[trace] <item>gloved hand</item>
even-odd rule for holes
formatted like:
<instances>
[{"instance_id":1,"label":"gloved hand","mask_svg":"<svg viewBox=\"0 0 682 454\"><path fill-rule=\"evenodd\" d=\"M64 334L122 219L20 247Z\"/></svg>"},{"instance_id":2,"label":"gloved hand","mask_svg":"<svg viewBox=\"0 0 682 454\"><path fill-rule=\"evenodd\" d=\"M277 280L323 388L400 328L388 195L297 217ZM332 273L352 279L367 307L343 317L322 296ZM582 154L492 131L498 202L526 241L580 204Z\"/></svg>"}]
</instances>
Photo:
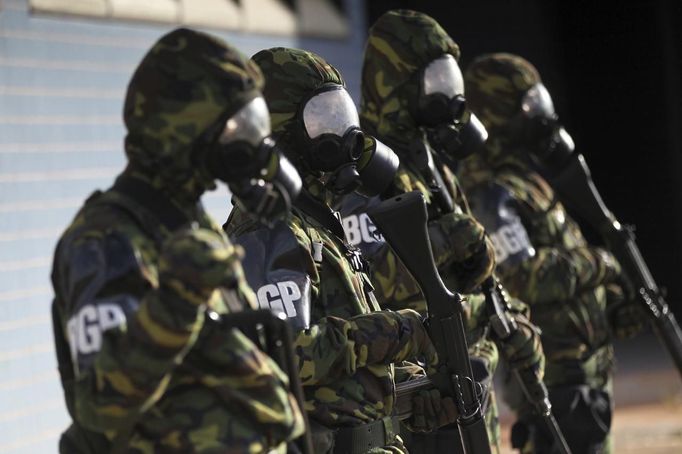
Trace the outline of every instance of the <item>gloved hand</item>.
<instances>
[{"instance_id":1,"label":"gloved hand","mask_svg":"<svg viewBox=\"0 0 682 454\"><path fill-rule=\"evenodd\" d=\"M449 397L442 397L438 389L434 388L427 390L422 390L414 394L412 398L412 405L413 409L410 418L404 421L409 430L413 432L430 432L438 428L456 421L457 417L457 410L453 399Z\"/></svg>"},{"instance_id":2,"label":"gloved hand","mask_svg":"<svg viewBox=\"0 0 682 454\"><path fill-rule=\"evenodd\" d=\"M242 249L231 245L225 236L211 230L200 228L183 229L172 235L163 246L159 259L159 284L160 288L173 292L188 302L197 306L208 302L214 290L222 286L230 288L236 284L237 278L242 271L240 261L243 255Z\"/></svg>"},{"instance_id":3,"label":"gloved hand","mask_svg":"<svg viewBox=\"0 0 682 454\"><path fill-rule=\"evenodd\" d=\"M491 274L495 264L495 257L493 245L486 235L483 226L470 216L462 213L453 213L441 217L429 223L429 233L436 263L440 270L449 270L457 281L455 290L462 293L469 293L478 286Z\"/></svg>"},{"instance_id":4,"label":"gloved hand","mask_svg":"<svg viewBox=\"0 0 682 454\"><path fill-rule=\"evenodd\" d=\"M486 236L479 249L466 260L459 262L453 262L450 266L450 270L458 281L457 286L459 292L464 293L471 293L485 281L491 274L495 268L494 248L490 239Z\"/></svg>"},{"instance_id":5,"label":"gloved hand","mask_svg":"<svg viewBox=\"0 0 682 454\"><path fill-rule=\"evenodd\" d=\"M609 325L613 337L620 339L625 339L632 338L644 329L646 322L646 316L633 298L629 296L622 285L613 283L606 286L607 307L606 312Z\"/></svg>"},{"instance_id":6,"label":"gloved hand","mask_svg":"<svg viewBox=\"0 0 682 454\"><path fill-rule=\"evenodd\" d=\"M592 248L603 266L603 276L601 282L604 283L616 282L625 280L620 263L612 253L599 247Z\"/></svg>"},{"instance_id":7,"label":"gloved hand","mask_svg":"<svg viewBox=\"0 0 682 454\"><path fill-rule=\"evenodd\" d=\"M544 375L545 358L541 343L540 330L522 314L518 313L512 313L508 314L513 318L518 328L514 333L505 339L501 339L497 342L503 357L510 367L514 369L531 371L541 379Z\"/></svg>"},{"instance_id":8,"label":"gloved hand","mask_svg":"<svg viewBox=\"0 0 682 454\"><path fill-rule=\"evenodd\" d=\"M394 361L398 362L410 359L417 358L421 360L425 366L427 374L435 372L438 366L438 356L435 348L429 336L420 314L414 310L408 309L404 309L397 311L401 318L401 331L409 336L410 343L412 344L412 355L408 356L403 351L399 358L395 358Z\"/></svg>"},{"instance_id":9,"label":"gloved hand","mask_svg":"<svg viewBox=\"0 0 682 454\"><path fill-rule=\"evenodd\" d=\"M562 251L571 263L573 269L572 274L577 278L575 283L577 290L586 289L593 289L601 285L605 285L621 279L622 273L620 264L614 256L608 251L600 247L588 246L581 246Z\"/></svg>"}]
</instances>

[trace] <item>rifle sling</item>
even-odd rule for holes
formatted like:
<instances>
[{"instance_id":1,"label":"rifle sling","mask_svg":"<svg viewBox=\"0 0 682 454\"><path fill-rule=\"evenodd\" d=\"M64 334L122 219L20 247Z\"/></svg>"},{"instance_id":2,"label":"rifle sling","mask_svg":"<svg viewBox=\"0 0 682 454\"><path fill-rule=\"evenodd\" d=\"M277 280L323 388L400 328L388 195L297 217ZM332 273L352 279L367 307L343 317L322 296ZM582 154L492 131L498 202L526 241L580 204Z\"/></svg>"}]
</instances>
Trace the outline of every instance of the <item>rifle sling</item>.
<instances>
[{"instance_id":1,"label":"rifle sling","mask_svg":"<svg viewBox=\"0 0 682 454\"><path fill-rule=\"evenodd\" d=\"M341 223L335 212L330 207L314 198L307 190L303 189L294 204L295 207L312 218L342 241L345 243L345 234Z\"/></svg>"},{"instance_id":2,"label":"rifle sling","mask_svg":"<svg viewBox=\"0 0 682 454\"><path fill-rule=\"evenodd\" d=\"M133 200L155 216L162 225L171 232L190 222L188 216L184 213L171 202L168 197L151 185L144 181L137 178L125 176L120 176L115 182L112 189L117 192ZM139 215L132 213L135 218L139 220Z\"/></svg>"}]
</instances>

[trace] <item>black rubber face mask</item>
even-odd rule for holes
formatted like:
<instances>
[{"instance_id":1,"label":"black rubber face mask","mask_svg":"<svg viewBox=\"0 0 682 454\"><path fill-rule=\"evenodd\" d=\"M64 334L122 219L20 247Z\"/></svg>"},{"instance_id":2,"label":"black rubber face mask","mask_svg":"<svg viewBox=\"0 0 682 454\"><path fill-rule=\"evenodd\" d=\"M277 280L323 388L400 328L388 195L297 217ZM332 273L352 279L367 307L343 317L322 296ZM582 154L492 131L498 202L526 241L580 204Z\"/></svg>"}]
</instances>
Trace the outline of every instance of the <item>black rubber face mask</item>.
<instances>
[{"instance_id":1,"label":"black rubber face mask","mask_svg":"<svg viewBox=\"0 0 682 454\"><path fill-rule=\"evenodd\" d=\"M336 84L328 84L314 92L304 103L299 116L302 123L303 136L301 146L301 151L307 167L323 174L322 179L326 187L335 194L346 194L358 188L362 182L358 168L358 164L364 152L365 144L365 136L360 128L357 110L350 96L343 86Z\"/></svg>"},{"instance_id":2,"label":"black rubber face mask","mask_svg":"<svg viewBox=\"0 0 682 454\"><path fill-rule=\"evenodd\" d=\"M555 111L551 97L545 86L540 83L530 88L524 96L521 107L522 111L517 122L517 139L529 152L531 160L547 169L556 168L562 168L574 152L575 146L571 137L561 124Z\"/></svg>"},{"instance_id":3,"label":"black rubber face mask","mask_svg":"<svg viewBox=\"0 0 682 454\"><path fill-rule=\"evenodd\" d=\"M487 132L476 116L467 109L464 94L464 85L462 73L453 56L448 54L429 63L420 73L420 88L415 117L425 132L431 146L448 165L453 166L460 160L482 149L488 136Z\"/></svg>"},{"instance_id":4,"label":"black rubber face mask","mask_svg":"<svg viewBox=\"0 0 682 454\"><path fill-rule=\"evenodd\" d=\"M270 117L265 100L261 97L256 97L225 121L223 129L204 154L204 165L209 174L223 182L227 183L237 202L245 211L267 224L288 217L293 201L301 190L302 184L301 178L295 168L277 148L274 141L270 137Z\"/></svg>"}]
</instances>

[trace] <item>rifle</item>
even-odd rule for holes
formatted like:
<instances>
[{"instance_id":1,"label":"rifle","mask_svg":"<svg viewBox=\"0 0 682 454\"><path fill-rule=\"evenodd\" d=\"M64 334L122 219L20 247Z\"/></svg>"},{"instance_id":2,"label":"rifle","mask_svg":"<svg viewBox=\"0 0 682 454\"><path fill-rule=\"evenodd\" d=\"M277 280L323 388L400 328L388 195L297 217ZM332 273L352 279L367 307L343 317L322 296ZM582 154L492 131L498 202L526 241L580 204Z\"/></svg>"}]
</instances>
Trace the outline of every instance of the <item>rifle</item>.
<instances>
[{"instance_id":1,"label":"rifle","mask_svg":"<svg viewBox=\"0 0 682 454\"><path fill-rule=\"evenodd\" d=\"M556 447L561 454L571 454L571 451L551 411L551 407L546 386L535 374L513 368L511 372L537 416L543 420L547 427ZM486 299L486 304L490 317L491 327L502 343L518 329L514 320L510 318L507 312L509 305L495 276L490 276L482 286ZM422 175L427 181L435 204L439 207L441 214L454 212L454 202L447 191L433 158L427 149L424 154L418 154L419 159L417 164ZM409 397L417 390L417 384L408 382L396 391ZM402 401L398 407L398 411L403 415L408 411Z\"/></svg>"},{"instance_id":2,"label":"rifle","mask_svg":"<svg viewBox=\"0 0 682 454\"><path fill-rule=\"evenodd\" d=\"M600 233L607 246L620 263L628 280L633 286L639 301L648 315L654 331L670 353L678 370L682 376L682 332L661 291L655 281L635 241L634 227L621 224L607 208L592 179L590 171L584 158L579 152L572 155L542 162L549 181L563 202Z\"/></svg>"},{"instance_id":3,"label":"rifle","mask_svg":"<svg viewBox=\"0 0 682 454\"><path fill-rule=\"evenodd\" d=\"M562 454L571 454L571 451L558 424L551 411L552 406L548 396L548 392L544 383L533 371L526 369L511 368L512 373L521 388L524 395L533 408L536 415L544 421L554 441L553 453L555 449ZM490 277L483 283L482 288L486 298L487 307L490 313L490 319L493 332L502 342L514 335L518 328L515 320L508 315L509 303L501 286L495 277Z\"/></svg>"},{"instance_id":4,"label":"rifle","mask_svg":"<svg viewBox=\"0 0 682 454\"><path fill-rule=\"evenodd\" d=\"M425 200L421 193L416 191L397 196L382 202L367 212L384 237L415 279L422 291L427 302L428 315L425 323L440 360L437 372L430 379L444 395L452 396L458 409L457 423L465 454L484 454L491 453L490 445L480 402L482 390L479 384L474 381L468 350L462 315L463 310L460 296L449 291L445 286L437 270L431 249L427 225L427 214Z\"/></svg>"},{"instance_id":5,"label":"rifle","mask_svg":"<svg viewBox=\"0 0 682 454\"><path fill-rule=\"evenodd\" d=\"M296 400L304 420L305 428L305 433L295 440L295 444L301 454L313 454L312 441L310 427L304 407L304 398L296 361L293 349L293 337L291 328L284 315L280 313L275 313L266 309L259 309L221 315L211 312L207 314L209 318L220 323L223 328L235 328L240 330L262 350L269 355L288 376L290 391Z\"/></svg>"}]
</instances>

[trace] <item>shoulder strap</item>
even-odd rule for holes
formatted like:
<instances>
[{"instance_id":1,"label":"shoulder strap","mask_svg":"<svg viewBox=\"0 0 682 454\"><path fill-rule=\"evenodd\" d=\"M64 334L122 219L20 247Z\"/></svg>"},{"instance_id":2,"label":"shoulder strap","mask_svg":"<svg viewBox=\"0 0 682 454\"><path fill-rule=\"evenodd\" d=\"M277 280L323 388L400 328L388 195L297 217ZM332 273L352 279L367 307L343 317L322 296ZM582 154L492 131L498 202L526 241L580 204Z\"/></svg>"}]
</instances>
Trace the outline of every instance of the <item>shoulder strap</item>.
<instances>
[{"instance_id":1,"label":"shoulder strap","mask_svg":"<svg viewBox=\"0 0 682 454\"><path fill-rule=\"evenodd\" d=\"M345 245L345 234L340 220L337 213L329 207L316 199L308 192L304 188L299 195L294 206L312 218L340 239Z\"/></svg>"},{"instance_id":2,"label":"shoulder strap","mask_svg":"<svg viewBox=\"0 0 682 454\"><path fill-rule=\"evenodd\" d=\"M360 249L349 244L346 239L339 213L316 199L307 191L304 188L299 195L294 205L298 209L315 220L323 227L337 237L347 258L350 262L354 270L358 272L369 273L369 264L362 255Z\"/></svg>"},{"instance_id":3,"label":"shoulder strap","mask_svg":"<svg viewBox=\"0 0 682 454\"><path fill-rule=\"evenodd\" d=\"M116 181L112 189L117 192L133 200L142 206L155 216L169 231L174 231L191 220L166 197L157 189L151 185L139 179L126 176L120 176Z\"/></svg>"}]
</instances>

